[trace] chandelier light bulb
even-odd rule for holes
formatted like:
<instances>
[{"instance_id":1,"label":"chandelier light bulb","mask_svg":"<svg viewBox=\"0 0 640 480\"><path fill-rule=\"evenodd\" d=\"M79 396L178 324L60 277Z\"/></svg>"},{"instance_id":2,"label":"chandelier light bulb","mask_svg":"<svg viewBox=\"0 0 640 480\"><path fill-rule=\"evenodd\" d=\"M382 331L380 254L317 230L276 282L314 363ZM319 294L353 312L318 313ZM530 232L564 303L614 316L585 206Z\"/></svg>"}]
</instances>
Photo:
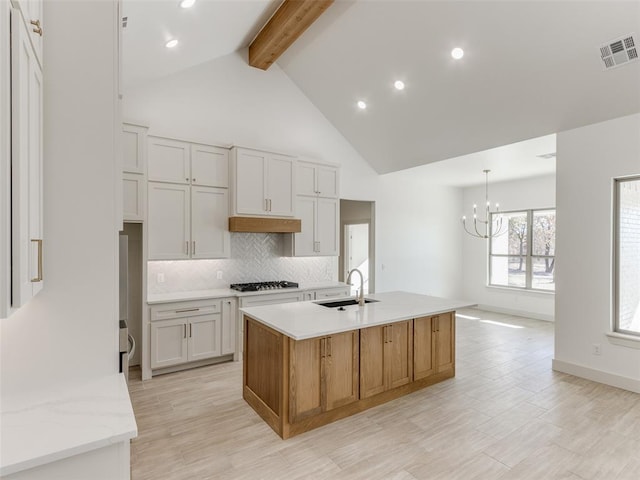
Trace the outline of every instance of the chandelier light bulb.
<instances>
[{"instance_id":1,"label":"chandelier light bulb","mask_svg":"<svg viewBox=\"0 0 640 480\"><path fill-rule=\"evenodd\" d=\"M172 49L178 45L178 40L176 39L172 39L165 43L166 48Z\"/></svg>"},{"instance_id":2,"label":"chandelier light bulb","mask_svg":"<svg viewBox=\"0 0 640 480\"><path fill-rule=\"evenodd\" d=\"M367 104L363 101L361 100L357 102L357 105L359 109L363 110L367 108Z\"/></svg>"},{"instance_id":3,"label":"chandelier light bulb","mask_svg":"<svg viewBox=\"0 0 640 480\"><path fill-rule=\"evenodd\" d=\"M394 87L398 90L403 90L405 87L404 81L398 80L396 82L395 80Z\"/></svg>"}]
</instances>

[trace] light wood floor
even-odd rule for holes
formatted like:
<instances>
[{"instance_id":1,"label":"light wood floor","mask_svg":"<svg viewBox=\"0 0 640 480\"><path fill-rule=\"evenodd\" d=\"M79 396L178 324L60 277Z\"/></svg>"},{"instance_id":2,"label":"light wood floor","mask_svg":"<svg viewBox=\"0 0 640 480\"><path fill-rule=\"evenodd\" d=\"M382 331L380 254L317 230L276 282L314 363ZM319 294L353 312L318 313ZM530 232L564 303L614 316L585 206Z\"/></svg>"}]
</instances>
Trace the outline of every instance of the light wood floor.
<instances>
[{"instance_id":1,"label":"light wood floor","mask_svg":"<svg viewBox=\"0 0 640 480\"><path fill-rule=\"evenodd\" d=\"M457 373L456 378L283 442L241 398L241 363L230 363L159 376L142 383L139 371L133 371L130 389L140 435L132 443L132 480L239 479L390 479L394 480L421 479L519 479L597 479L640 480L640 395L552 371L553 324L470 309L457 318Z\"/></svg>"}]
</instances>

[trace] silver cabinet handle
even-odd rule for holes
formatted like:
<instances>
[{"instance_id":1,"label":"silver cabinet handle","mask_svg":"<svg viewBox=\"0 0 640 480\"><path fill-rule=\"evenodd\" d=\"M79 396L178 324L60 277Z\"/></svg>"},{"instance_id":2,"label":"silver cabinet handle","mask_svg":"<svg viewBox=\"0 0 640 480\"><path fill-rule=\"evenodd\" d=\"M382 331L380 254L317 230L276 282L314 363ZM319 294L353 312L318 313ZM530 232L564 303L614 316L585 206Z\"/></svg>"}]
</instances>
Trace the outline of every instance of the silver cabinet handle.
<instances>
[{"instance_id":1,"label":"silver cabinet handle","mask_svg":"<svg viewBox=\"0 0 640 480\"><path fill-rule=\"evenodd\" d=\"M192 338L192 325L190 322L189 327L189 338Z\"/></svg>"},{"instance_id":2,"label":"silver cabinet handle","mask_svg":"<svg viewBox=\"0 0 640 480\"><path fill-rule=\"evenodd\" d=\"M186 309L176 310L175 313L182 313L189 312L198 311L201 309L199 308L190 308Z\"/></svg>"},{"instance_id":3,"label":"silver cabinet handle","mask_svg":"<svg viewBox=\"0 0 640 480\"><path fill-rule=\"evenodd\" d=\"M331 357L332 356L331 349L331 337L327 337L326 342L326 355L327 357Z\"/></svg>"},{"instance_id":4,"label":"silver cabinet handle","mask_svg":"<svg viewBox=\"0 0 640 480\"><path fill-rule=\"evenodd\" d=\"M186 339L187 337L187 328L186 324L183 324L183 338Z\"/></svg>"},{"instance_id":5,"label":"silver cabinet handle","mask_svg":"<svg viewBox=\"0 0 640 480\"><path fill-rule=\"evenodd\" d=\"M192 182L196 183L194 182L196 182L196 178L192 178Z\"/></svg>"},{"instance_id":6,"label":"silver cabinet handle","mask_svg":"<svg viewBox=\"0 0 640 480\"><path fill-rule=\"evenodd\" d=\"M43 240L41 239L31 239L32 244L34 241L38 246L38 261L37 259L38 272L36 277L31 279L31 283L37 283L43 281L43 258L42 260Z\"/></svg>"},{"instance_id":7,"label":"silver cabinet handle","mask_svg":"<svg viewBox=\"0 0 640 480\"><path fill-rule=\"evenodd\" d=\"M186 253L188 256L189 252L189 242L187 241L185 241L186 247Z\"/></svg>"},{"instance_id":8,"label":"silver cabinet handle","mask_svg":"<svg viewBox=\"0 0 640 480\"><path fill-rule=\"evenodd\" d=\"M196 253L196 243L197 242L193 241L192 254L195 255Z\"/></svg>"},{"instance_id":9,"label":"silver cabinet handle","mask_svg":"<svg viewBox=\"0 0 640 480\"><path fill-rule=\"evenodd\" d=\"M188 182L189 180L188 176L187 178L184 179Z\"/></svg>"}]
</instances>

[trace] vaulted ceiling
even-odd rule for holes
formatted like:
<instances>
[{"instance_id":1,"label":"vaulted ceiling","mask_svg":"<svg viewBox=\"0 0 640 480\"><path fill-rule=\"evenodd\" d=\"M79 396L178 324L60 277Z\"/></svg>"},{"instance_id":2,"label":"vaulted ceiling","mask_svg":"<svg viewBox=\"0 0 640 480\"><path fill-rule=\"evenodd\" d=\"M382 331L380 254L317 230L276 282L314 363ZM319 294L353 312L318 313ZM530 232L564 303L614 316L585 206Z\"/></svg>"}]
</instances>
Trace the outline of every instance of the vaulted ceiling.
<instances>
[{"instance_id":1,"label":"vaulted ceiling","mask_svg":"<svg viewBox=\"0 0 640 480\"><path fill-rule=\"evenodd\" d=\"M409 168L562 131L640 111L640 60L605 71L600 56L600 45L634 31L640 44L640 1L534 1L465 1L337 0L276 62L379 174ZM124 36L124 67L127 83L139 83L198 64L247 46L281 2L261 0L214 1L199 0L191 11L176 11L176 1L151 1L125 0L124 12L130 16ZM182 51L167 53L162 45L150 44L153 36L163 35L167 40L178 29L183 30ZM455 46L464 49L464 58L455 61L449 54ZM395 80L402 80L406 87L401 92L392 87ZM355 106L358 100L368 103L364 111Z\"/></svg>"}]
</instances>

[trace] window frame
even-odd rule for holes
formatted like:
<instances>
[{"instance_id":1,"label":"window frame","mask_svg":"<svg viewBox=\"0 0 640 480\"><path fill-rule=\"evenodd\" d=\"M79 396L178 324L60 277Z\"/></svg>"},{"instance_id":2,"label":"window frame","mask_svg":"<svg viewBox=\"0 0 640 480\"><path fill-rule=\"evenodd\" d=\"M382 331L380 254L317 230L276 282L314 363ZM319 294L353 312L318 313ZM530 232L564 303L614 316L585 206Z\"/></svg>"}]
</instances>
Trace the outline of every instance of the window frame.
<instances>
[{"instance_id":1,"label":"window frame","mask_svg":"<svg viewBox=\"0 0 640 480\"><path fill-rule=\"evenodd\" d=\"M612 190L613 202L613 210L612 253L613 257L612 262L612 273L611 277L612 281L612 314L613 320L612 322L613 332L636 337L640 337L640 331L628 330L620 328L620 290L619 286L620 264L620 236L619 232L620 228L620 184L625 182L634 181L640 181L640 175L632 175L613 178L613 186Z\"/></svg>"},{"instance_id":2,"label":"window frame","mask_svg":"<svg viewBox=\"0 0 640 480\"><path fill-rule=\"evenodd\" d=\"M493 226L494 216L521 213L526 214L527 230L527 237L526 241L527 245L526 251L524 255L502 254L496 254L492 253L492 242L490 237L488 243L488 263L487 270L488 274L487 283L489 287L513 289L524 291L530 291L551 294L555 294L555 280L553 289L533 288L533 259L555 259L556 255L533 255L533 221L535 212L553 211L555 216L556 212L556 207L551 207L547 208L523 209L504 211L490 212L490 224ZM515 257L524 257L525 261L525 285L524 287L491 283L492 275L492 257L506 258ZM508 234L508 230L505 234Z\"/></svg>"}]
</instances>

